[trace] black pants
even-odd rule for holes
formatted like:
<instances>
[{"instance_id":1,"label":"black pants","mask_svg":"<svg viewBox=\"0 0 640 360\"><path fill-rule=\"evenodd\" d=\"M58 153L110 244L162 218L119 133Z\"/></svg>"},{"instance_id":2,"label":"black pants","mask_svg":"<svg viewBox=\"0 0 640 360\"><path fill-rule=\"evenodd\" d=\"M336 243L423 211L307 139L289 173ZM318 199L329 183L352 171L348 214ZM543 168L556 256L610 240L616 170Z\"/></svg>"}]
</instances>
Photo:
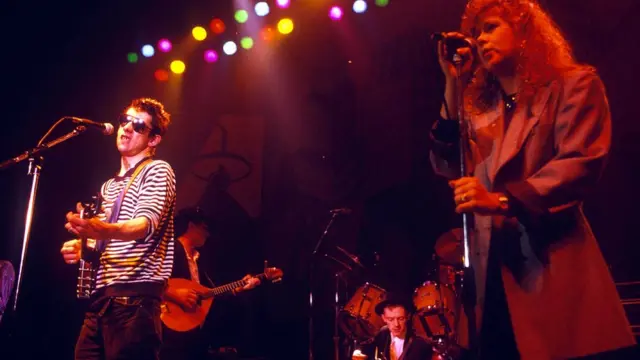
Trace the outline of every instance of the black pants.
<instances>
[{"instance_id":1,"label":"black pants","mask_svg":"<svg viewBox=\"0 0 640 360\"><path fill-rule=\"evenodd\" d=\"M162 336L162 327L160 317L160 303L159 299L147 297L131 297L129 298L106 298L94 302L86 313L80 334L76 344L75 355L75 360L123 360L127 359L146 360L156 360L160 351Z\"/></svg>"},{"instance_id":2,"label":"black pants","mask_svg":"<svg viewBox=\"0 0 640 360\"><path fill-rule=\"evenodd\" d=\"M503 282L500 263L496 257L495 251L492 247L488 264L485 294L485 304L483 312L482 325L479 344L480 348L480 359L485 360L494 359L517 360L521 357L517 348Z\"/></svg>"}]
</instances>

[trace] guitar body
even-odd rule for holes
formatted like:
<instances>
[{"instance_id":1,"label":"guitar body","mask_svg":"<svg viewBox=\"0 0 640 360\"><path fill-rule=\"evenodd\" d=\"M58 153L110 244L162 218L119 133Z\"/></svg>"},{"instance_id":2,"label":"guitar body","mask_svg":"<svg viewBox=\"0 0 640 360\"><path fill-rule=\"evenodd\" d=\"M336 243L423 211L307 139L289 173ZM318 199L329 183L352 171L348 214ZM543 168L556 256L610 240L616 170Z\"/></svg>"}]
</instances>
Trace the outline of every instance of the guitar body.
<instances>
[{"instance_id":1,"label":"guitar body","mask_svg":"<svg viewBox=\"0 0 640 360\"><path fill-rule=\"evenodd\" d=\"M174 331L183 332L191 330L203 324L213 302L213 296L202 300L193 310L186 310L180 305L166 298L163 301L161 315L161 319L166 326ZM192 289L200 293L207 293L210 289L195 282L190 280L178 278L170 278L168 281L170 287Z\"/></svg>"}]
</instances>

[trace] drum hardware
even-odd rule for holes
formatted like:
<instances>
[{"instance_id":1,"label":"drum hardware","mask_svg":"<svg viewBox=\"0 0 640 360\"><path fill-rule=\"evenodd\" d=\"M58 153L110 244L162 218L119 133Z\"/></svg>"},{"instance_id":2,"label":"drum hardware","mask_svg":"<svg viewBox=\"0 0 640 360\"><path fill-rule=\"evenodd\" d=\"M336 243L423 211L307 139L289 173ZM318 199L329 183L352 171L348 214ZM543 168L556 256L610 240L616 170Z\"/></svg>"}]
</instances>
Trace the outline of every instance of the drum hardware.
<instances>
[{"instance_id":1,"label":"drum hardware","mask_svg":"<svg viewBox=\"0 0 640 360\"><path fill-rule=\"evenodd\" d=\"M336 246L336 248L346 256L355 264L361 267L361 268L365 268L363 264L360 261L358 257L350 253L346 250L340 247L341 246Z\"/></svg>"},{"instance_id":2,"label":"drum hardware","mask_svg":"<svg viewBox=\"0 0 640 360\"><path fill-rule=\"evenodd\" d=\"M333 252L335 256L330 255L328 251L322 250L323 258L330 259L333 263L338 265L338 269L333 272L335 279L334 327L334 333L333 337L334 343L334 356L335 360L340 360L339 331L339 319L341 311L340 306L340 280L344 282L346 292L348 282L345 275L354 271L354 264L360 268L365 269L357 257L339 246L335 246L339 252ZM331 216L325 228L317 242L312 253L310 264L309 279L309 319L308 323L309 329L309 360L313 360L314 354L314 331L313 308L314 271L316 256L322 247L322 245L337 218L342 215L349 215L353 210L345 208L339 209L334 209L329 212ZM349 259L341 259L340 253Z\"/></svg>"},{"instance_id":3,"label":"drum hardware","mask_svg":"<svg viewBox=\"0 0 640 360\"><path fill-rule=\"evenodd\" d=\"M326 226L323 232L319 238L314 248L309 266L310 266L309 273L309 315L308 324L309 340L308 359L313 360L314 357L313 352L314 348L313 313L313 293L314 283L313 279L315 256L320 248L330 229L335 221L342 213L340 212L331 212L331 217ZM337 356L339 352L338 349L335 349L336 360L338 360Z\"/></svg>"}]
</instances>

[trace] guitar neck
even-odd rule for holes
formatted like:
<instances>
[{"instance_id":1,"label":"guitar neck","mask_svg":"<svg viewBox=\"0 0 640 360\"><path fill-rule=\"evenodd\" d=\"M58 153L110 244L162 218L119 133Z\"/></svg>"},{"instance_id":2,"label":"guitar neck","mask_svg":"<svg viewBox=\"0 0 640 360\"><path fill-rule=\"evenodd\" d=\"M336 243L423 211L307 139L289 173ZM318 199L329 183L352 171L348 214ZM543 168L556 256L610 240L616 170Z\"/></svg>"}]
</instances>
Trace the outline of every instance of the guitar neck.
<instances>
[{"instance_id":1,"label":"guitar neck","mask_svg":"<svg viewBox=\"0 0 640 360\"><path fill-rule=\"evenodd\" d=\"M234 282L224 285L210 289L207 293L203 295L203 298L206 298L221 295L232 292L234 289L245 286L248 283L244 280L239 280ZM255 276L261 280L261 281L265 279L265 274L260 274Z\"/></svg>"}]
</instances>

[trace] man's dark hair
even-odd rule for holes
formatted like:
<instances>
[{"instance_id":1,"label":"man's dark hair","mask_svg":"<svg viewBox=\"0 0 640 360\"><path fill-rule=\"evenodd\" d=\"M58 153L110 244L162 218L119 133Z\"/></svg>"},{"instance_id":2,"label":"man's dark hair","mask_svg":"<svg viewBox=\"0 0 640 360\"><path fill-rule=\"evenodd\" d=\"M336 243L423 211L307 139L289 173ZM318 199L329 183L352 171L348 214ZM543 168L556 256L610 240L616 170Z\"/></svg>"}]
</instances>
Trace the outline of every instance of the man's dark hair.
<instances>
[{"instance_id":1,"label":"man's dark hair","mask_svg":"<svg viewBox=\"0 0 640 360\"><path fill-rule=\"evenodd\" d=\"M171 116L165 109L163 104L156 100L151 98L140 98L132 101L128 108L133 108L139 111L143 111L147 113L151 116L152 124L152 129L149 135L158 135L163 136L166 132L168 127L171 122Z\"/></svg>"},{"instance_id":2,"label":"man's dark hair","mask_svg":"<svg viewBox=\"0 0 640 360\"><path fill-rule=\"evenodd\" d=\"M200 207L189 207L179 211L174 220L174 232L176 238L182 235L186 232L189 222L194 223L194 225L198 225L203 223L207 223L207 225L211 226L211 222L207 216L204 212Z\"/></svg>"}]
</instances>

